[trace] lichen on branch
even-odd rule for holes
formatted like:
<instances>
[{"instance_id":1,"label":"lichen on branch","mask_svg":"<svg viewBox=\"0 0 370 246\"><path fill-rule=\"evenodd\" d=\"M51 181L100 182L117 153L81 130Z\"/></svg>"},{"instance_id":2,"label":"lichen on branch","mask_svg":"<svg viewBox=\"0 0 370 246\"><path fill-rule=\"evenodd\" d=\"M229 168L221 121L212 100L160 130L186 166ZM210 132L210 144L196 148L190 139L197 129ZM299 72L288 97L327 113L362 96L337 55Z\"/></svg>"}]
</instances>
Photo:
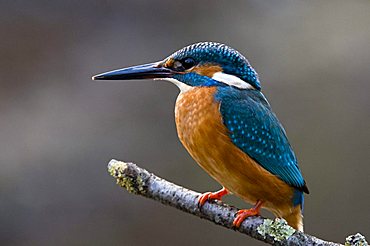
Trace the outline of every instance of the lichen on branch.
<instances>
[{"instance_id":1,"label":"lichen on branch","mask_svg":"<svg viewBox=\"0 0 370 246\"><path fill-rule=\"evenodd\" d=\"M118 185L124 188L131 193L153 199L165 204L210 221L216 224L239 232L272 245L282 245L299 246L303 245L328 246L338 246L343 244L328 242L310 235L295 230L291 227L282 219L276 219L274 221L257 216L247 218L237 230L233 226L234 217L238 209L219 201L207 202L200 208L198 206L198 198L201 194L177 185L163 179L141 168L134 164L115 160L111 160L108 165L108 172L115 178ZM347 237L346 245L367 246L365 238L360 234Z\"/></svg>"}]
</instances>

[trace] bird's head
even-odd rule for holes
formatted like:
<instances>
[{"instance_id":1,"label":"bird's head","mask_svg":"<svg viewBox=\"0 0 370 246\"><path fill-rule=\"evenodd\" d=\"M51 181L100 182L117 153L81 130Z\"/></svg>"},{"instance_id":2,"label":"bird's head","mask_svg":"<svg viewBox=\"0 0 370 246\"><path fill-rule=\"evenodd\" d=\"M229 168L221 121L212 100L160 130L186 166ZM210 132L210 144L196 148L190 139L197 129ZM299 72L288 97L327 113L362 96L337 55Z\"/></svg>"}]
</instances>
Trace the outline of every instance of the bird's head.
<instances>
[{"instance_id":1,"label":"bird's head","mask_svg":"<svg viewBox=\"0 0 370 246\"><path fill-rule=\"evenodd\" d=\"M240 89L253 89L260 90L261 88L257 73L250 65L247 59L237 51L223 44L211 42L201 42L186 47L178 51L161 61L153 63L125 68L112 71L100 74L93 77L94 80L119 80L142 79L159 79L168 80L176 84L182 90L187 90L194 87L203 86L233 86Z\"/></svg>"}]
</instances>

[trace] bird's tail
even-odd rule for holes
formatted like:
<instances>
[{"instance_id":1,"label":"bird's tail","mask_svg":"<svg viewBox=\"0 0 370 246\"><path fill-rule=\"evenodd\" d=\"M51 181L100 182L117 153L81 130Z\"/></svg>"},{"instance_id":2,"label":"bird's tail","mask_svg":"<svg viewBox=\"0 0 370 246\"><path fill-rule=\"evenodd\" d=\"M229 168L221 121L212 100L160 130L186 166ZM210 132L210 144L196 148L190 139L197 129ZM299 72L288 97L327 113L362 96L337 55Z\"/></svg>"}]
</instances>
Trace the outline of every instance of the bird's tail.
<instances>
[{"instance_id":1,"label":"bird's tail","mask_svg":"<svg viewBox=\"0 0 370 246\"><path fill-rule=\"evenodd\" d=\"M300 204L299 206L295 206L293 210L288 214L284 215L283 217L287 222L288 224L297 230L303 232L303 217Z\"/></svg>"}]
</instances>

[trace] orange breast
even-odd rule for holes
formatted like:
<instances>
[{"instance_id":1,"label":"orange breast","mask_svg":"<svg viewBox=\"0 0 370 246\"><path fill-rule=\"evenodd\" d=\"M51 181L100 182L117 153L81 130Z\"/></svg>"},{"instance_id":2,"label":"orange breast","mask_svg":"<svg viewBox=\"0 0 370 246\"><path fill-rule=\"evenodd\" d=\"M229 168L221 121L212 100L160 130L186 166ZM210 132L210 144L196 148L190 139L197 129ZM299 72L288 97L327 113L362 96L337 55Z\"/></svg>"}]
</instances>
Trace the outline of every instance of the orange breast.
<instances>
[{"instance_id":1,"label":"orange breast","mask_svg":"<svg viewBox=\"0 0 370 246\"><path fill-rule=\"evenodd\" d=\"M227 130L222 121L221 115L219 111L219 103L214 100L214 95L216 91L216 87L197 87L179 95L176 102L175 115L178 134L180 140L190 154L204 170L228 190L250 203L254 203L258 200L264 200L264 206L268 208L278 216L281 216L292 209L293 188L288 185L262 167L232 143L227 133Z\"/></svg>"}]
</instances>

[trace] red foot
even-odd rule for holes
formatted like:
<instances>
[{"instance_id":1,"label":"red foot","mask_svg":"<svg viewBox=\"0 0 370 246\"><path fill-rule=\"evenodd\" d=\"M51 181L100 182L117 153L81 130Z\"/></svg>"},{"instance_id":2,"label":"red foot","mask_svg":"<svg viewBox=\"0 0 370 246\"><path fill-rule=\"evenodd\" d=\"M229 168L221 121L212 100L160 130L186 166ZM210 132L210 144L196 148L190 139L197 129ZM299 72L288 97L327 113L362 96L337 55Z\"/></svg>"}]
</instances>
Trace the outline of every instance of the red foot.
<instances>
[{"instance_id":1,"label":"red foot","mask_svg":"<svg viewBox=\"0 0 370 246\"><path fill-rule=\"evenodd\" d=\"M239 228L244 220L249 217L259 215L260 213L260 209L263 203L262 201L257 201L257 202L254 207L253 207L250 209L246 209L240 210L236 213L236 217L233 222L233 226L236 228Z\"/></svg>"},{"instance_id":2,"label":"red foot","mask_svg":"<svg viewBox=\"0 0 370 246\"><path fill-rule=\"evenodd\" d=\"M198 206L200 207L204 205L206 201L218 200L222 200L221 199L224 195L228 194L228 191L223 187L222 189L218 191L213 193L211 192L207 192L199 196L198 201Z\"/></svg>"}]
</instances>

